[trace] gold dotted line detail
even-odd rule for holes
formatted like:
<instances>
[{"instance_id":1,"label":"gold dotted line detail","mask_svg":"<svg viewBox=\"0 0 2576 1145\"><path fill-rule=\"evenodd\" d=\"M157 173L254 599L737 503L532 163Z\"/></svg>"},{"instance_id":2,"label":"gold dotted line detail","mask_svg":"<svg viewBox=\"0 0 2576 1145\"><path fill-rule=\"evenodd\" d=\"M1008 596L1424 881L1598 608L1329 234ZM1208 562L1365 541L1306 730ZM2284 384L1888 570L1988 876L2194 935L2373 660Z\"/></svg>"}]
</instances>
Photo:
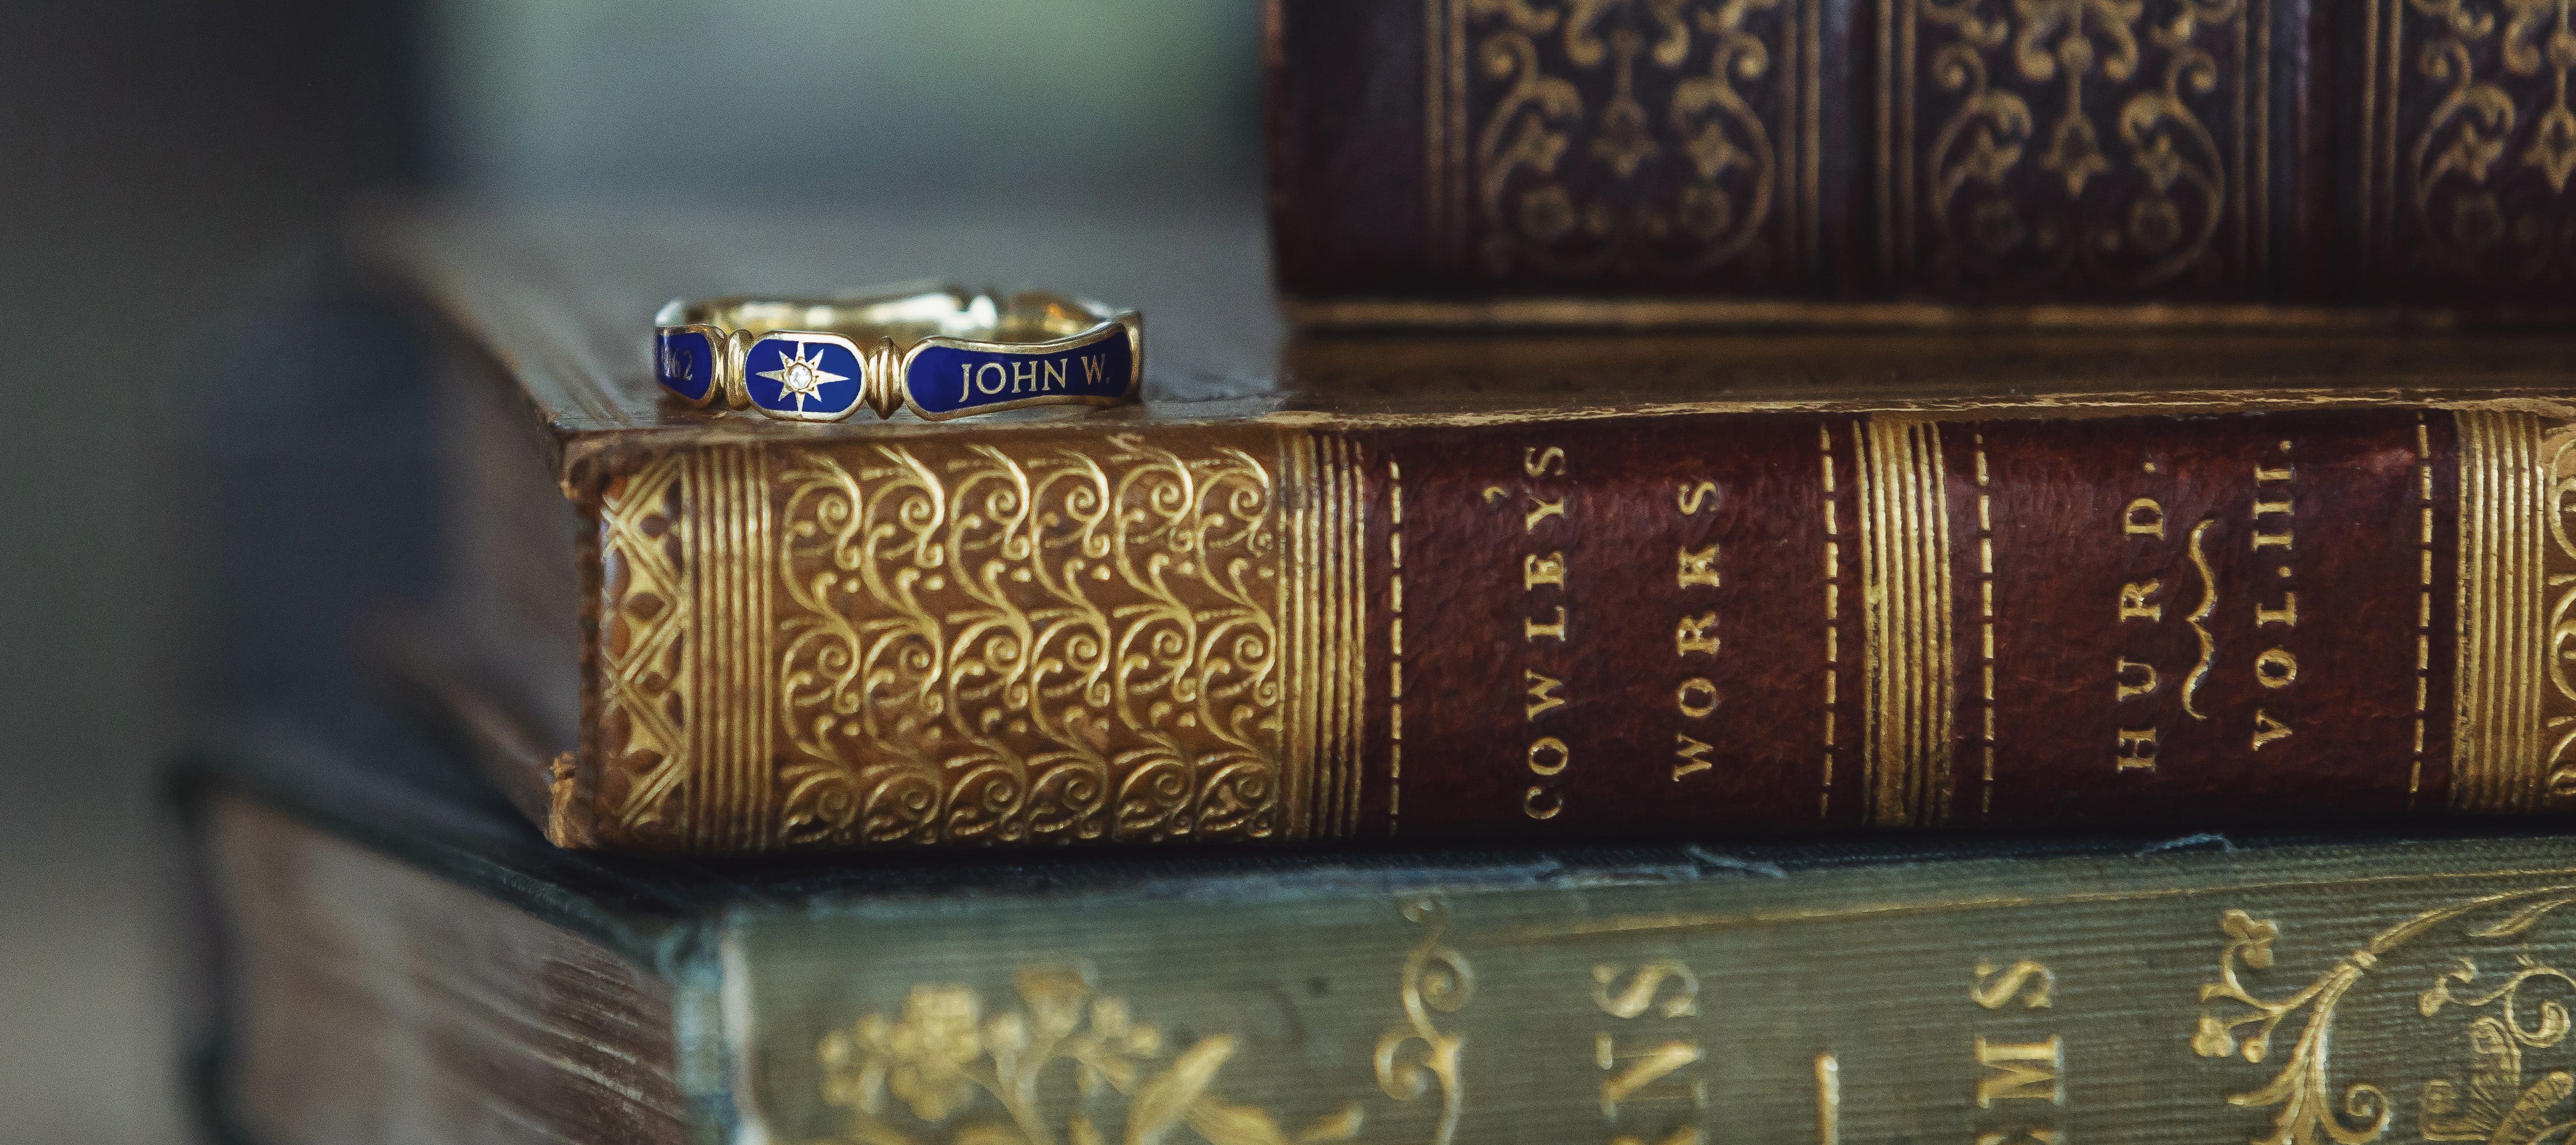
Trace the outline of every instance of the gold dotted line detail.
<instances>
[{"instance_id":1,"label":"gold dotted line detail","mask_svg":"<svg viewBox=\"0 0 2576 1145\"><path fill-rule=\"evenodd\" d=\"M1397 832L1400 808L1404 681L1402 664L1404 587L1403 564L1403 507L1400 466L1392 458L1388 462L1390 502L1389 577L1390 719L1388 835L1392 838Z\"/></svg>"},{"instance_id":2,"label":"gold dotted line detail","mask_svg":"<svg viewBox=\"0 0 2576 1145\"><path fill-rule=\"evenodd\" d=\"M1822 500L1824 513L1825 639L1823 750L1819 812L1820 820L1829 814L1836 757L1837 690L1839 647L1839 540L1833 443L1830 425L1819 425L1822 473Z\"/></svg>"},{"instance_id":3,"label":"gold dotted line detail","mask_svg":"<svg viewBox=\"0 0 2576 1145\"><path fill-rule=\"evenodd\" d=\"M2419 598L2415 645L2413 734L2407 808L2413 810L2419 792L2426 738L2433 589L2434 492L2429 432L2424 413L2416 416L2416 447L2418 459L2419 531Z\"/></svg>"},{"instance_id":4,"label":"gold dotted line detail","mask_svg":"<svg viewBox=\"0 0 2576 1145\"><path fill-rule=\"evenodd\" d=\"M1980 818L1990 814L1995 776L1996 734L1995 687L1995 643L1996 611L1994 591L1995 562L1992 534L1989 468L1981 432L1974 436L1975 480L1978 488L1979 564L1981 621L1982 721L1982 783L1980 801Z\"/></svg>"}]
</instances>

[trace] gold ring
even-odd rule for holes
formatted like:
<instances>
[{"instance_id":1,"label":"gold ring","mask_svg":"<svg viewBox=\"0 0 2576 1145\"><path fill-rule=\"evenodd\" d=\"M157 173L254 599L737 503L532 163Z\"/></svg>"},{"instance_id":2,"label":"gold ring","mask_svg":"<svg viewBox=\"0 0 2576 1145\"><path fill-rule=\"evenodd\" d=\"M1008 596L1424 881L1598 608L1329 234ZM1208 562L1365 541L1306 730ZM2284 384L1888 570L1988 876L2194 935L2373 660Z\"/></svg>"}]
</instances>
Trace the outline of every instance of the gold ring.
<instances>
[{"instance_id":1,"label":"gold ring","mask_svg":"<svg viewBox=\"0 0 2576 1145\"><path fill-rule=\"evenodd\" d=\"M945 287L896 289L861 297L820 300L736 298L670 302L655 317L656 374L661 386L683 401L704 407L721 397L726 406L789 421L825 422L845 419L863 406L889 418L900 407L932 421L1037 405L1112 405L1135 401L1142 382L1143 322L1138 312L1044 292L998 295Z\"/></svg>"}]
</instances>

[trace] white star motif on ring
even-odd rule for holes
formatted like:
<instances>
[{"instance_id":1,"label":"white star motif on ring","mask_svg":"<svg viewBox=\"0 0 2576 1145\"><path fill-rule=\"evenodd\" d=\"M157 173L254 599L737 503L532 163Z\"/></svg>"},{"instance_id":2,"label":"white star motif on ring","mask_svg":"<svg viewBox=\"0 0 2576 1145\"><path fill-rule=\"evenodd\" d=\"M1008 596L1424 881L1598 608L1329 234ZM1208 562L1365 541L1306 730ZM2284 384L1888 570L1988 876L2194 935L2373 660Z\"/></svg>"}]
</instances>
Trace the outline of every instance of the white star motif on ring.
<instances>
[{"instance_id":1,"label":"white star motif on ring","mask_svg":"<svg viewBox=\"0 0 2576 1145\"><path fill-rule=\"evenodd\" d=\"M847 380L845 376L831 373L821 369L819 350L811 360L805 356L806 343L799 341L793 358L785 351L778 352L781 364L777 370L760 372L756 375L779 382L784 392L795 394L798 412L804 411L807 398L818 397L821 386L828 383Z\"/></svg>"}]
</instances>

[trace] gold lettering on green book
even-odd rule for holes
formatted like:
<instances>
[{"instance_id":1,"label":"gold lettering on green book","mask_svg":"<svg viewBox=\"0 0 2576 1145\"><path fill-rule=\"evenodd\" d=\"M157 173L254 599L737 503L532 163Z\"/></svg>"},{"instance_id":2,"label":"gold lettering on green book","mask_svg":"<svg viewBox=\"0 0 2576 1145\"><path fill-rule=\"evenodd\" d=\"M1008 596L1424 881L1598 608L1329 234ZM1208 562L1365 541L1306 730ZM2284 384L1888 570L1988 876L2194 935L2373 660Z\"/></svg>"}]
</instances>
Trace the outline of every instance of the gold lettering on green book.
<instances>
[{"instance_id":1,"label":"gold lettering on green book","mask_svg":"<svg viewBox=\"0 0 2576 1145\"><path fill-rule=\"evenodd\" d=\"M1645 1014L1651 1009L1670 1019L1699 1014L1697 1002L1700 986L1697 976L1682 961L1658 958L1626 971L1614 964L1597 964L1590 970L1596 985L1592 997L1599 1010L1615 1018L1632 1019Z\"/></svg>"},{"instance_id":2,"label":"gold lettering on green book","mask_svg":"<svg viewBox=\"0 0 2576 1145\"><path fill-rule=\"evenodd\" d=\"M1990 1010L2000 1009L2017 1000L2022 1007L2033 1009L2051 1007L2055 976L2043 962L2022 958L2005 967L1982 961L1974 966L1975 983L1970 996L1981 1007Z\"/></svg>"},{"instance_id":3,"label":"gold lettering on green book","mask_svg":"<svg viewBox=\"0 0 2576 1145\"><path fill-rule=\"evenodd\" d=\"M2063 1104L2063 1051L2060 1037L2053 1035L2040 1042L1994 1042L1981 1035L1974 1039L1975 1060L1987 1071L1976 1083L1976 1102L1979 1108L1989 1108L1997 1101L2040 1100Z\"/></svg>"},{"instance_id":4,"label":"gold lettering on green book","mask_svg":"<svg viewBox=\"0 0 2576 1145\"><path fill-rule=\"evenodd\" d=\"M1973 965L1970 998L1983 1012L1980 1025L1993 1024L1973 1037L1976 1060L1981 1069L1975 1090L1977 1108L1990 1111L2005 1102L2004 1125L1979 1124L1978 1140L2053 1139L2057 1132L2056 1120L2064 1103L2062 1035L2049 1031L2043 1040L2027 1040L2031 1035L2007 1036L2003 1031L2016 1023L2052 1019L2055 1015L2038 1013L2053 1010L2056 975L2043 961L2023 957L2004 967L1983 959ZM2017 1103L2043 1100L2051 1107L2043 1114L2029 1114Z\"/></svg>"},{"instance_id":5,"label":"gold lettering on green book","mask_svg":"<svg viewBox=\"0 0 2576 1145\"><path fill-rule=\"evenodd\" d=\"M1697 1142L1705 1136L1701 1116L1708 1104L1707 1053L1691 1025L1677 1020L1698 1016L1699 980L1686 964L1674 959L1657 959L1627 971L1612 963L1592 966L1593 1002L1602 1013L1621 1022L1619 1029L1598 1031L1593 1036L1594 1062L1600 1071L1599 1102L1602 1119L1612 1132L1611 1142Z\"/></svg>"}]
</instances>

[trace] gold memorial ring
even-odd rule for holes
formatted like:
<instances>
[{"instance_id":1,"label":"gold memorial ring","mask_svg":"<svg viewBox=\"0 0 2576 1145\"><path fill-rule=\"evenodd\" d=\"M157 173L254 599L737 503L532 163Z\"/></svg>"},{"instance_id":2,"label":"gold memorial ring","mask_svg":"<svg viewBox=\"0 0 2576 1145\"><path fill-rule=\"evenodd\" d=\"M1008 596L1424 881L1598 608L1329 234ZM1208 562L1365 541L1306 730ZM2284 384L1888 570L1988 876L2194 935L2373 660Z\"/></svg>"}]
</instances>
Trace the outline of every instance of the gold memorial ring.
<instances>
[{"instance_id":1,"label":"gold memorial ring","mask_svg":"<svg viewBox=\"0 0 2576 1145\"><path fill-rule=\"evenodd\" d=\"M789 421L837 422L864 406L888 418L900 407L933 421L1036 405L1111 405L1135 401L1142 381L1143 323L1139 313L1048 293L996 294L936 287L830 300L732 298L667 304L655 317L656 376L663 388L692 405L724 404Z\"/></svg>"}]
</instances>

